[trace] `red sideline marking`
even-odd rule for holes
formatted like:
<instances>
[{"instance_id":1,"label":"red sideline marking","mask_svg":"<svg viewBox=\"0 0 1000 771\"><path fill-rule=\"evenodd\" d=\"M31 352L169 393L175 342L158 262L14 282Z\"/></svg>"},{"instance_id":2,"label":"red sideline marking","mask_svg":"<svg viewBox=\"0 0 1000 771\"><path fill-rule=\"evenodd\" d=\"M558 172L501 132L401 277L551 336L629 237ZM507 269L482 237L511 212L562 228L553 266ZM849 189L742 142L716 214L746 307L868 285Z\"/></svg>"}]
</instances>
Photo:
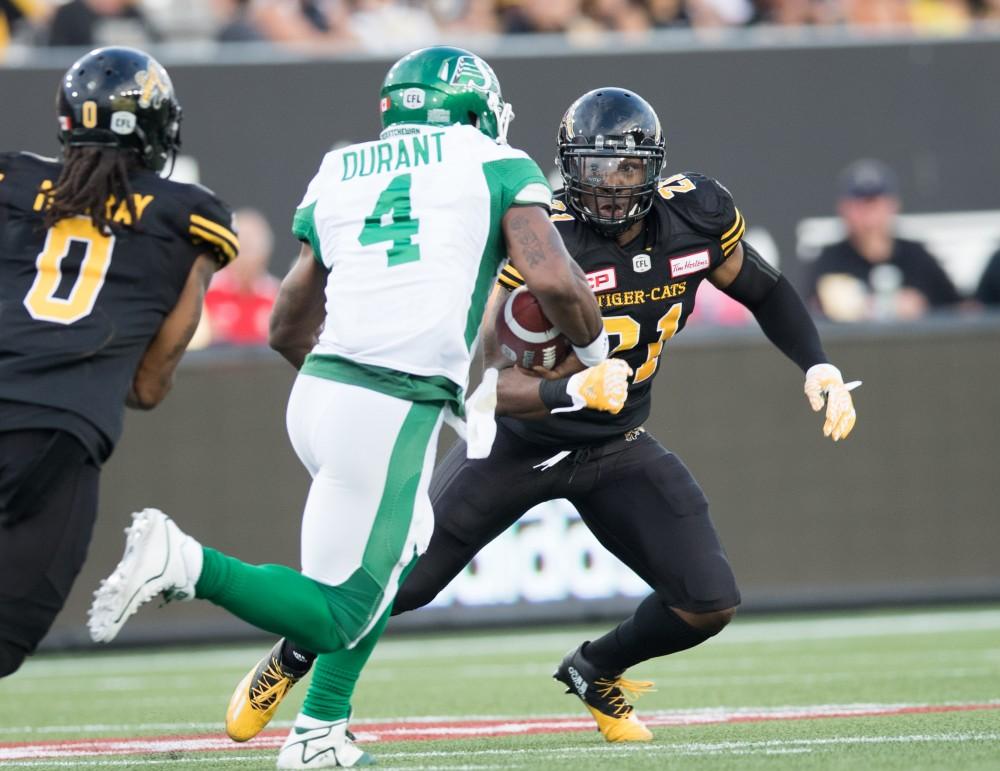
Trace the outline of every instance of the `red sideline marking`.
<instances>
[{"instance_id":1,"label":"red sideline marking","mask_svg":"<svg viewBox=\"0 0 1000 771\"><path fill-rule=\"evenodd\" d=\"M42 743L0 743L0 760L63 758L96 755L122 755L175 752L231 751L239 747L270 749L281 747L287 732L272 730L262 733L249 744L237 745L225 737L214 735L177 735L150 737L65 740ZM504 721L490 720L372 723L360 723L354 727L359 742L390 742L587 731L594 730L594 722L590 719L564 718L541 718L537 719ZM856 717L871 717L1000 709L1000 702L978 704L848 707L766 710L706 710L695 713L652 713L642 718L648 726L672 726Z\"/></svg>"}]
</instances>

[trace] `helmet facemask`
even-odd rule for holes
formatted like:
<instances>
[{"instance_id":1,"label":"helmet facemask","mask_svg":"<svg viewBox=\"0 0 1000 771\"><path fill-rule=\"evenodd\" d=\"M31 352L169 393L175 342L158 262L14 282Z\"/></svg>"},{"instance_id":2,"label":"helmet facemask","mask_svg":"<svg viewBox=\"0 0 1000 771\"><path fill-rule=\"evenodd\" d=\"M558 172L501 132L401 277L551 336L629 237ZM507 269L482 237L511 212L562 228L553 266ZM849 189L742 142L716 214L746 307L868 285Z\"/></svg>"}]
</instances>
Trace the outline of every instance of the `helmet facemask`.
<instances>
[{"instance_id":1,"label":"helmet facemask","mask_svg":"<svg viewBox=\"0 0 1000 771\"><path fill-rule=\"evenodd\" d=\"M663 148L652 144L636 144L634 136L606 137L598 135L591 145L578 140L560 145L558 159L568 201L584 220L604 236L613 237L622 233L648 213L652 204L664 158Z\"/></svg>"},{"instance_id":2,"label":"helmet facemask","mask_svg":"<svg viewBox=\"0 0 1000 771\"><path fill-rule=\"evenodd\" d=\"M515 116L511 103L503 101L498 93L490 92L487 98L488 107L496 122L496 130L494 138L498 144L506 144L509 127Z\"/></svg>"}]
</instances>

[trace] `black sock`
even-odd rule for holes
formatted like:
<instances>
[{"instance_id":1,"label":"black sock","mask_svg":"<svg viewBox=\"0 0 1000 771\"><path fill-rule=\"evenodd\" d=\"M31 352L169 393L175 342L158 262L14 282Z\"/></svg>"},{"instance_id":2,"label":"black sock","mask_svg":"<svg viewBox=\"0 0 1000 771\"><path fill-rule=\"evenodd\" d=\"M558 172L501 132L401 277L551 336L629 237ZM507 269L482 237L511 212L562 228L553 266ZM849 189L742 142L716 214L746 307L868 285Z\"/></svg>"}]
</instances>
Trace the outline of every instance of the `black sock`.
<instances>
[{"instance_id":1,"label":"black sock","mask_svg":"<svg viewBox=\"0 0 1000 771\"><path fill-rule=\"evenodd\" d=\"M688 649L708 640L712 635L695 628L684 621L654 593L645 598L632 615L607 634L585 645L583 652L584 657L599 669L617 673L643 661Z\"/></svg>"},{"instance_id":2,"label":"black sock","mask_svg":"<svg viewBox=\"0 0 1000 771\"><path fill-rule=\"evenodd\" d=\"M299 647L288 639L284 639L281 647L280 656L280 662L283 670L292 675L300 677L309 671L317 655L314 653Z\"/></svg>"}]
</instances>

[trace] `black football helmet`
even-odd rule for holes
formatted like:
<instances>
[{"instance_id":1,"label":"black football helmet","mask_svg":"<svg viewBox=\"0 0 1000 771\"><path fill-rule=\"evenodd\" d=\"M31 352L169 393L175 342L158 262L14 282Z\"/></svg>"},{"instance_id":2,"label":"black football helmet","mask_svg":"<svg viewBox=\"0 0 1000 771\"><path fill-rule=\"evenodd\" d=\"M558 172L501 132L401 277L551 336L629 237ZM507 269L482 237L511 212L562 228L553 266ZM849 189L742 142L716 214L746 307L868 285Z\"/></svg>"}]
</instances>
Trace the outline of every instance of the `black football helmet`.
<instances>
[{"instance_id":1,"label":"black football helmet","mask_svg":"<svg viewBox=\"0 0 1000 771\"><path fill-rule=\"evenodd\" d=\"M651 207L665 156L665 142L658 117L652 107L640 96L624 89L607 87L593 90L579 97L567 110L559 126L557 163L560 169L568 202L582 219L603 235L610 237L620 234L647 214Z\"/></svg>"},{"instance_id":2,"label":"black football helmet","mask_svg":"<svg viewBox=\"0 0 1000 771\"><path fill-rule=\"evenodd\" d=\"M153 57L143 51L126 47L106 47L91 51L71 66L64 75L57 94L57 106L60 142L66 147L81 146L100 146L115 147L136 151L144 167L159 172L180 146L181 107L176 99L168 73Z\"/></svg>"}]
</instances>

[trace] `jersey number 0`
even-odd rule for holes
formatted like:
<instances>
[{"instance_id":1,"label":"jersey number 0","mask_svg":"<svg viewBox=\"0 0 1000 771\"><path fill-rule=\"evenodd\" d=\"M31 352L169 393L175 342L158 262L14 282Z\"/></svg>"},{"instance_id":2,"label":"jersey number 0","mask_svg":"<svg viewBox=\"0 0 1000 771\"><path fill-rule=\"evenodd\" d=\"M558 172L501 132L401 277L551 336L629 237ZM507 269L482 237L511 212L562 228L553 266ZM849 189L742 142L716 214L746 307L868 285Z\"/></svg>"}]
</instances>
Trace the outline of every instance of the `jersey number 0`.
<instances>
[{"instance_id":1,"label":"jersey number 0","mask_svg":"<svg viewBox=\"0 0 1000 771\"><path fill-rule=\"evenodd\" d=\"M113 235L100 233L89 217L75 217L61 220L49 229L43 249L36 259L36 274L31 287L24 299L24 305L34 319L69 325L89 315L92 311L110 265L115 239ZM63 281L62 262L69 254L73 243L82 244L86 250L74 282L64 297L57 296Z\"/></svg>"}]
</instances>

